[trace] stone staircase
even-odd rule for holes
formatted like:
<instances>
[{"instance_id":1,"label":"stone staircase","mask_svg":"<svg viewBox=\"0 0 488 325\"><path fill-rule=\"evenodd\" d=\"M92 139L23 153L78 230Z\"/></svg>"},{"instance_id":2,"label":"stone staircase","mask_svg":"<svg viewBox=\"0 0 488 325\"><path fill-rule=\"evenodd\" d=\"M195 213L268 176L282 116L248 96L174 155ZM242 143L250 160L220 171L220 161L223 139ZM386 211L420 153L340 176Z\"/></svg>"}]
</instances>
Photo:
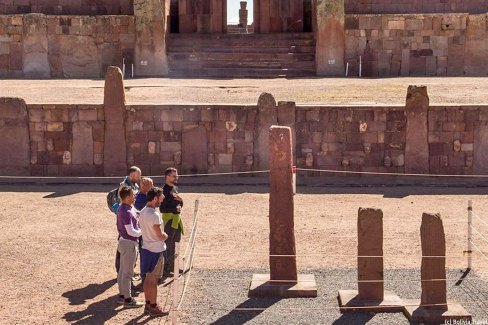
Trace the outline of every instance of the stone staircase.
<instances>
[{"instance_id":1,"label":"stone staircase","mask_svg":"<svg viewBox=\"0 0 488 325\"><path fill-rule=\"evenodd\" d=\"M251 34L169 34L167 48L170 72L171 77L209 77L232 78L244 77L261 78L315 76L315 41L312 33Z\"/></svg>"}]
</instances>

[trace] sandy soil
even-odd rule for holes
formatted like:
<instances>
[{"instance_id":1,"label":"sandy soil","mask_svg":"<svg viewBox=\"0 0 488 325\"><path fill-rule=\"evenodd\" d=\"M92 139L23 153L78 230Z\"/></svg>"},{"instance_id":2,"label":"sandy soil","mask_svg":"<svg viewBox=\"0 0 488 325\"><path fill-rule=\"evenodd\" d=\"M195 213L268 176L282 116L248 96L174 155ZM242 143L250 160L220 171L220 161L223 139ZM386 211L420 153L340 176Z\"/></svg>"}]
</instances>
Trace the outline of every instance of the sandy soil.
<instances>
[{"instance_id":1,"label":"sandy soil","mask_svg":"<svg viewBox=\"0 0 488 325\"><path fill-rule=\"evenodd\" d=\"M0 228L3 232L0 242L1 274L0 291L5 293L6 302L0 305L0 324L23 324L60 323L97 324L105 322L110 324L135 323L162 324L165 320L151 320L141 316L142 310L123 310L114 302L117 291L113 262L116 245L116 231L113 216L106 207L105 196L110 187L98 185L51 185L47 186L0 186ZM467 199L473 199L476 213L488 224L488 199L485 188L423 188L419 187L365 188L300 188L295 200L296 239L299 269L354 268L356 247L356 220L358 208L362 206L377 206L384 210L384 233L385 269L419 268L420 264L420 249L419 232L422 211L440 212L444 218L447 241L447 264L450 269L465 270L467 261L462 252L466 250L467 218ZM267 188L254 186L228 187L185 187L183 183L181 189L186 203L184 217L187 229L191 229L194 200L199 199L201 215L194 268L205 271L220 270L267 269L268 205ZM479 274L488 269L488 262L478 253L474 253L474 271ZM475 242L488 256L488 243L475 234ZM488 238L488 227L475 219L474 226ZM158 297L164 302L167 291L161 290ZM192 301L191 289L186 299Z\"/></svg>"},{"instance_id":2,"label":"sandy soil","mask_svg":"<svg viewBox=\"0 0 488 325\"><path fill-rule=\"evenodd\" d=\"M404 105L408 85L427 85L432 105L455 104L488 104L488 78L397 78L375 79L333 78L283 79L186 79L163 78L159 79L129 79L125 81L127 102L131 104L255 104L261 92L271 92L278 101L294 101L299 104L348 105ZM20 97L25 99L27 103L50 103L99 104L103 102L103 80L0 80L0 97Z\"/></svg>"}]
</instances>

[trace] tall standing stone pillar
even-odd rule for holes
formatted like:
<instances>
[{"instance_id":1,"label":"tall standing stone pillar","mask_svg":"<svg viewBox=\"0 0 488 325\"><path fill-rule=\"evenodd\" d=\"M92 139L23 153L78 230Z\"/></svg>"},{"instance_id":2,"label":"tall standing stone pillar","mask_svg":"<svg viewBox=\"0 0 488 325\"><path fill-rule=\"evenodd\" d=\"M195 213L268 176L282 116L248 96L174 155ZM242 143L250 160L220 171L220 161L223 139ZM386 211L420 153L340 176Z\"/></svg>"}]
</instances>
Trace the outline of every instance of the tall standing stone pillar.
<instances>
[{"instance_id":1,"label":"tall standing stone pillar","mask_svg":"<svg viewBox=\"0 0 488 325\"><path fill-rule=\"evenodd\" d=\"M37 157L35 156L31 157L31 152L29 130L29 121L27 109L25 101L19 98L10 98L0 97L0 139L2 139L0 142L0 175L5 176L30 176L31 172L30 163L36 163ZM34 147L34 156L37 152L36 147Z\"/></svg>"},{"instance_id":2,"label":"tall standing stone pillar","mask_svg":"<svg viewBox=\"0 0 488 325\"><path fill-rule=\"evenodd\" d=\"M422 256L421 267L421 295L420 306L417 301L407 301L404 312L410 321L416 323L444 323L449 320L471 320L471 316L461 305L451 302L447 303L446 272L446 242L443 224L440 214L423 213L422 218L422 222L420 231L421 235Z\"/></svg>"},{"instance_id":3,"label":"tall standing stone pillar","mask_svg":"<svg viewBox=\"0 0 488 325\"><path fill-rule=\"evenodd\" d=\"M381 209L371 208L360 208L358 212L358 218L357 222L358 232L358 290L339 290L339 299L341 311L352 311L357 310L367 312L389 312L402 311L403 304L400 298L392 292L384 292L384 285L383 254L383 213Z\"/></svg>"},{"instance_id":4,"label":"tall standing stone pillar","mask_svg":"<svg viewBox=\"0 0 488 325\"><path fill-rule=\"evenodd\" d=\"M106 75L104 93L105 132L104 149L104 176L119 176L126 175L127 169L127 151L125 121L125 96L123 80L121 70L117 67L109 66Z\"/></svg>"},{"instance_id":5,"label":"tall standing stone pillar","mask_svg":"<svg viewBox=\"0 0 488 325\"><path fill-rule=\"evenodd\" d=\"M296 126L296 106L295 102L290 102L280 101L277 105L277 112L278 124L281 126L285 126L290 127L292 135L292 145L293 161L295 165L296 159L296 129L295 124Z\"/></svg>"},{"instance_id":6,"label":"tall standing stone pillar","mask_svg":"<svg viewBox=\"0 0 488 325\"><path fill-rule=\"evenodd\" d=\"M248 19L248 14L247 5L247 1L240 1L239 18L239 26L237 27L245 28L245 29L247 33Z\"/></svg>"},{"instance_id":7,"label":"tall standing stone pillar","mask_svg":"<svg viewBox=\"0 0 488 325\"><path fill-rule=\"evenodd\" d=\"M269 214L270 233L269 237L270 257L270 274L257 274L253 275L249 293L250 296L310 297L316 297L317 291L314 275L298 275L297 270L294 228L294 208L292 178L292 144L291 131L289 127L272 126L269 130L270 183Z\"/></svg>"},{"instance_id":8,"label":"tall standing stone pillar","mask_svg":"<svg viewBox=\"0 0 488 325\"><path fill-rule=\"evenodd\" d=\"M276 102L273 96L268 93L263 93L259 96L257 107L258 111L257 122L255 127L254 156L254 165L257 170L265 170L269 169L269 151L268 147L269 139L268 129L273 125L277 125L277 111Z\"/></svg>"},{"instance_id":9,"label":"tall standing stone pillar","mask_svg":"<svg viewBox=\"0 0 488 325\"><path fill-rule=\"evenodd\" d=\"M48 47L47 26L47 22L45 14L28 14L23 16L23 69L24 77L29 78L51 78L51 71L48 59Z\"/></svg>"},{"instance_id":10,"label":"tall standing stone pillar","mask_svg":"<svg viewBox=\"0 0 488 325\"><path fill-rule=\"evenodd\" d=\"M360 208L358 212L357 228L358 230L358 284L359 298L363 300L369 300L382 301L384 297L383 274L383 213L381 209L367 208Z\"/></svg>"},{"instance_id":11,"label":"tall standing stone pillar","mask_svg":"<svg viewBox=\"0 0 488 325\"><path fill-rule=\"evenodd\" d=\"M162 76L168 74L168 62L166 52L166 46L167 20L169 16L169 0L134 0L134 9L136 36L135 55L135 74L138 76Z\"/></svg>"},{"instance_id":12,"label":"tall standing stone pillar","mask_svg":"<svg viewBox=\"0 0 488 325\"><path fill-rule=\"evenodd\" d=\"M314 21L316 25L314 29L316 34L316 57L317 75L322 76L343 76L345 73L345 43L344 20L345 13L344 6L344 0L314 0L316 17Z\"/></svg>"},{"instance_id":13,"label":"tall standing stone pillar","mask_svg":"<svg viewBox=\"0 0 488 325\"><path fill-rule=\"evenodd\" d=\"M406 136L405 159L405 173L414 173L425 174L429 173L429 156L428 133L428 121L429 99L427 92L427 87L423 86L409 86L408 89L406 101L406 111L407 121Z\"/></svg>"}]
</instances>

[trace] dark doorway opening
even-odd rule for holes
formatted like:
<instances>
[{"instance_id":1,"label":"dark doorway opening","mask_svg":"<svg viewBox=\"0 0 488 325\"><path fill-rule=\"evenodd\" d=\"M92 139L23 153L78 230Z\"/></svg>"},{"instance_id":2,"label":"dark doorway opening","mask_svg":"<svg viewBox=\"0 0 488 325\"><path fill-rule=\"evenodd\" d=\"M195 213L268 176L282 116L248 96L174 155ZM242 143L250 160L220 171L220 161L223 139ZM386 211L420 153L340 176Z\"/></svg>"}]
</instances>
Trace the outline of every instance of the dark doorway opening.
<instances>
[{"instance_id":1,"label":"dark doorway opening","mask_svg":"<svg viewBox=\"0 0 488 325\"><path fill-rule=\"evenodd\" d=\"M312 32L312 0L304 0L303 5L303 31L306 32Z\"/></svg>"},{"instance_id":2,"label":"dark doorway opening","mask_svg":"<svg viewBox=\"0 0 488 325\"><path fill-rule=\"evenodd\" d=\"M170 3L170 12L169 23L170 33L179 33L179 3L178 5L179 0L171 0Z\"/></svg>"}]
</instances>

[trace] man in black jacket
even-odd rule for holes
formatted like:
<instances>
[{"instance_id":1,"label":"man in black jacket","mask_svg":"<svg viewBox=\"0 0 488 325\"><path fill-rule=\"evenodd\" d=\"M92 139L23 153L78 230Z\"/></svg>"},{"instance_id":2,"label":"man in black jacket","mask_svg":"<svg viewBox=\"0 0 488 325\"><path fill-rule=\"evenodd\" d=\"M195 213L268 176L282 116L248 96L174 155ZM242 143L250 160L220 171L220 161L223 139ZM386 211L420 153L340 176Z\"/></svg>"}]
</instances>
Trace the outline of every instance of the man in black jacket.
<instances>
[{"instance_id":1,"label":"man in black jacket","mask_svg":"<svg viewBox=\"0 0 488 325\"><path fill-rule=\"evenodd\" d=\"M164 231L168 236L166 242L167 248L165 252L166 256L165 255L164 274L166 276L171 276L173 272L174 268L175 242L180 242L183 231L183 225L180 213L183 206L183 201L178 194L178 189L176 185L178 181L178 174L177 169L171 167L166 169L165 174L165 184L163 187L163 191L164 199L160 207L160 211L162 214L164 226Z\"/></svg>"}]
</instances>

